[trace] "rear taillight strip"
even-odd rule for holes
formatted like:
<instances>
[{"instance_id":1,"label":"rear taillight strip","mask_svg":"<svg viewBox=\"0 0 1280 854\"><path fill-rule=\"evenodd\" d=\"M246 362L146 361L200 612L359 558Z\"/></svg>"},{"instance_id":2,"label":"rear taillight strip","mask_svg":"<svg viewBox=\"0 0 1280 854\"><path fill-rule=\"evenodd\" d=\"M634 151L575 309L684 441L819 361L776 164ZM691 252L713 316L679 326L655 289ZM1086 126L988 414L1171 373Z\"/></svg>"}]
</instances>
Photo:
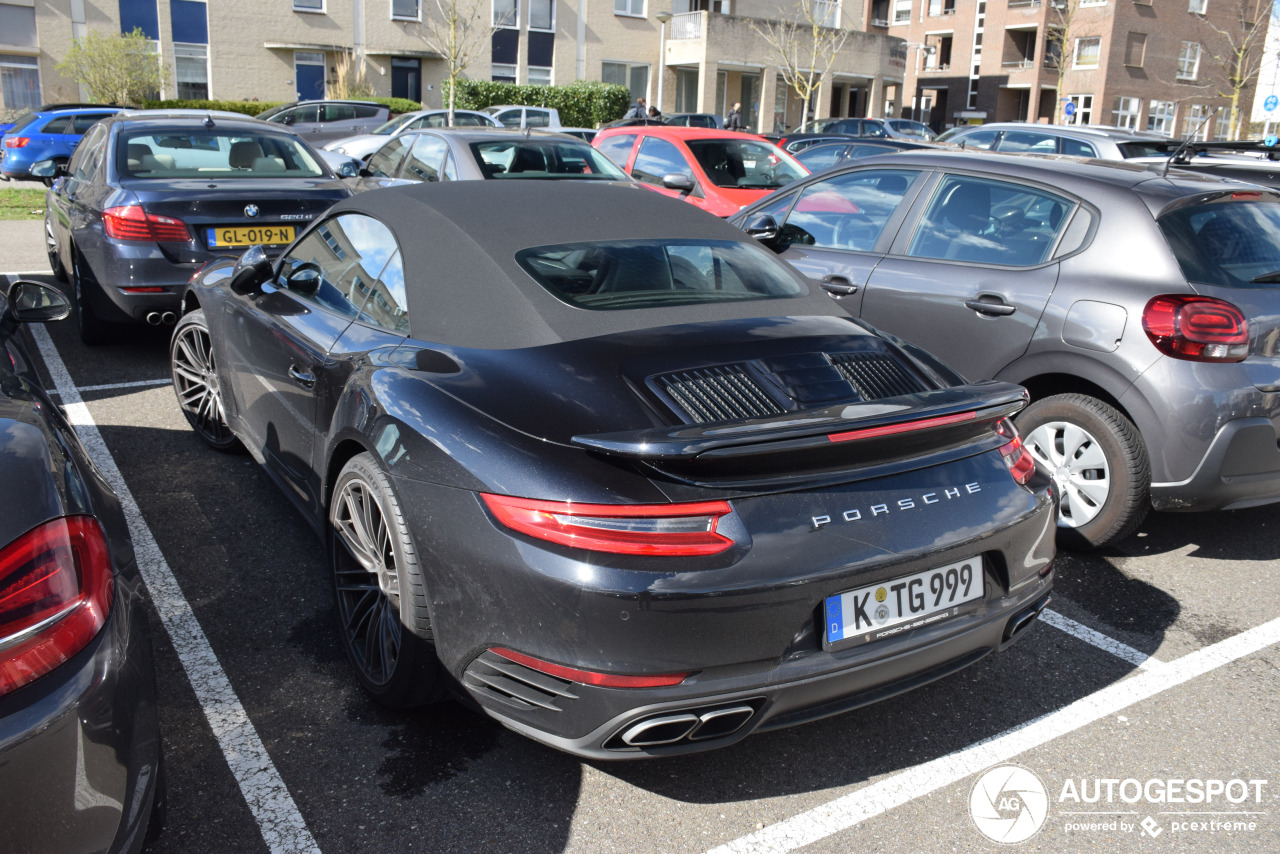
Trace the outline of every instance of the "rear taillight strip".
<instances>
[{"instance_id":1,"label":"rear taillight strip","mask_svg":"<svg viewBox=\"0 0 1280 854\"><path fill-rule=\"evenodd\" d=\"M839 433L827 434L829 442L843 442L905 433L976 420L977 412L969 411L946 416L942 416Z\"/></svg>"}]
</instances>

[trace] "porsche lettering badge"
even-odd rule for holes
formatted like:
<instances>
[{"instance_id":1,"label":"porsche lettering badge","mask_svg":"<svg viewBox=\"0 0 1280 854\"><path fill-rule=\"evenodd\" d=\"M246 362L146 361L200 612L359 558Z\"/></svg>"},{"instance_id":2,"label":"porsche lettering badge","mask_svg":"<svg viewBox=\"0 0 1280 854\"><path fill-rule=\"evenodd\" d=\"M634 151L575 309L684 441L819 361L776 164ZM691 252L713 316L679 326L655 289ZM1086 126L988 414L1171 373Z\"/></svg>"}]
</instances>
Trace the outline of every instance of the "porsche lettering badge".
<instances>
[{"instance_id":1,"label":"porsche lettering badge","mask_svg":"<svg viewBox=\"0 0 1280 854\"><path fill-rule=\"evenodd\" d=\"M969 483L959 487L952 487L937 491L925 493L918 497L906 497L893 502L878 503L865 508L850 509L834 515L819 515L811 517L814 531L834 522L855 522L941 503L981 492L981 485L977 483Z\"/></svg>"}]
</instances>

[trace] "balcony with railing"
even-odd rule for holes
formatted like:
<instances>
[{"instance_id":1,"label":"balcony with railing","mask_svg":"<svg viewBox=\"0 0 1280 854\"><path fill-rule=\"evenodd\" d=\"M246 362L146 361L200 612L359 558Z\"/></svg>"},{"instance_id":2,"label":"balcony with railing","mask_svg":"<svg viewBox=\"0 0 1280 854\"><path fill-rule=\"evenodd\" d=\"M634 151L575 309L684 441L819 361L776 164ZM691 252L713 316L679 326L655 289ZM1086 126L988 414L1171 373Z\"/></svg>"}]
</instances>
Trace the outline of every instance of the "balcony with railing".
<instances>
[{"instance_id":1,"label":"balcony with railing","mask_svg":"<svg viewBox=\"0 0 1280 854\"><path fill-rule=\"evenodd\" d=\"M680 40L701 39L703 35L703 27L702 23L703 17L706 13L702 11L693 11L673 15L668 25L669 29L666 37L671 40Z\"/></svg>"}]
</instances>

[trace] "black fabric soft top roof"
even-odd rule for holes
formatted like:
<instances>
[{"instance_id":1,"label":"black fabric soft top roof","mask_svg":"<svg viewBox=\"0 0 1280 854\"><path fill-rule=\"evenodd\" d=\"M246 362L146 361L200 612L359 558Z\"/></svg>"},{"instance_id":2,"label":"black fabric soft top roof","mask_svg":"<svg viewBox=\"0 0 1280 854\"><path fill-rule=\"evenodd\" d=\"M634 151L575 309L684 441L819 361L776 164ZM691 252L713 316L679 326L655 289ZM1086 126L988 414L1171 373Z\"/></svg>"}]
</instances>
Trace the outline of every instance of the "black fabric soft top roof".
<instances>
[{"instance_id":1,"label":"black fabric soft top roof","mask_svg":"<svg viewBox=\"0 0 1280 854\"><path fill-rule=\"evenodd\" d=\"M592 311L567 305L550 294L520 267L514 257L520 249L557 244L642 239L692 239L727 240L755 246L755 241L742 231L685 202L632 185L566 181L471 181L447 183L421 183L366 192L337 204L330 212L358 211L379 219L393 231L403 254L412 337L449 346L494 349L530 347L661 326L726 319L808 315L847 316L823 291L809 286L805 296L628 310ZM793 278L804 280L766 249L757 246L762 263L782 265Z\"/></svg>"}]
</instances>

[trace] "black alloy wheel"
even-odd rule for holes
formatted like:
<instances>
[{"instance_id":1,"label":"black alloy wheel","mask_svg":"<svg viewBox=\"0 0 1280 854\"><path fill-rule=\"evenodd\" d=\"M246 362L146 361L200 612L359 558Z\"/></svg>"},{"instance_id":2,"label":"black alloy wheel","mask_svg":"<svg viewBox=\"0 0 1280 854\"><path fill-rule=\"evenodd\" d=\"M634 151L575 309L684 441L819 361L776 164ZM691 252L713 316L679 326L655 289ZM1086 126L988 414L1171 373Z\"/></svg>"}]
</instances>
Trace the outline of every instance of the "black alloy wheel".
<instances>
[{"instance_id":1,"label":"black alloy wheel","mask_svg":"<svg viewBox=\"0 0 1280 854\"><path fill-rule=\"evenodd\" d=\"M347 462L336 481L329 507L329 553L343 645L362 685L378 702L391 707L415 707L441 698L444 686L435 652L425 590L416 551L389 479L372 454L362 452Z\"/></svg>"},{"instance_id":2,"label":"black alloy wheel","mask_svg":"<svg viewBox=\"0 0 1280 854\"><path fill-rule=\"evenodd\" d=\"M92 346L109 343L115 339L113 327L99 318L93 309L86 292L97 285L82 255L73 248L71 277L72 293L77 330L80 338L84 344Z\"/></svg>"},{"instance_id":3,"label":"black alloy wheel","mask_svg":"<svg viewBox=\"0 0 1280 854\"><path fill-rule=\"evenodd\" d=\"M61 261L58 251L58 244L54 234L52 224L47 215L44 223L45 233L46 250L52 272L55 279L60 282L68 282L67 272Z\"/></svg>"},{"instance_id":4,"label":"black alloy wheel","mask_svg":"<svg viewBox=\"0 0 1280 854\"><path fill-rule=\"evenodd\" d=\"M170 345L170 357L173 386L180 407L189 424L206 444L218 451L237 451L243 448L227 424L211 341L203 310L197 310L184 315L176 325Z\"/></svg>"}]
</instances>

